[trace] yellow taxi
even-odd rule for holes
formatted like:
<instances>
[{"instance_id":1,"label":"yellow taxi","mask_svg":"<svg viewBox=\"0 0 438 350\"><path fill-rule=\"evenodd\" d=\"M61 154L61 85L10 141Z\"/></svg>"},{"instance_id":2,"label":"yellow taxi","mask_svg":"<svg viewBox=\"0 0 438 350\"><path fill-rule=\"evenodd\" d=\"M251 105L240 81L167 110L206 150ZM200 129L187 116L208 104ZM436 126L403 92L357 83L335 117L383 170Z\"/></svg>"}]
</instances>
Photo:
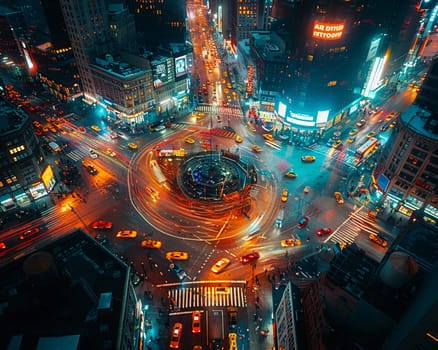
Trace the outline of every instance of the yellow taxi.
<instances>
[{"instance_id":1,"label":"yellow taxi","mask_svg":"<svg viewBox=\"0 0 438 350\"><path fill-rule=\"evenodd\" d=\"M257 145L253 145L252 148L254 152L258 153L262 152L262 151L261 147Z\"/></svg>"},{"instance_id":2,"label":"yellow taxi","mask_svg":"<svg viewBox=\"0 0 438 350\"><path fill-rule=\"evenodd\" d=\"M287 171L284 175L284 177L294 179L298 176L297 175L294 171L290 170L291 171Z\"/></svg>"},{"instance_id":3,"label":"yellow taxi","mask_svg":"<svg viewBox=\"0 0 438 350\"><path fill-rule=\"evenodd\" d=\"M171 260L188 260L189 256L190 255L186 252L178 251L173 251L171 252L167 252L166 255L166 259Z\"/></svg>"},{"instance_id":4,"label":"yellow taxi","mask_svg":"<svg viewBox=\"0 0 438 350\"><path fill-rule=\"evenodd\" d=\"M228 334L229 338L229 350L237 350L237 334L235 333L230 333Z\"/></svg>"},{"instance_id":5,"label":"yellow taxi","mask_svg":"<svg viewBox=\"0 0 438 350\"><path fill-rule=\"evenodd\" d=\"M285 188L282 190L281 201L282 202L284 203L287 202L289 193L288 189Z\"/></svg>"},{"instance_id":6,"label":"yellow taxi","mask_svg":"<svg viewBox=\"0 0 438 350\"><path fill-rule=\"evenodd\" d=\"M333 145L333 148L337 149L338 148L343 144L341 140L337 140L333 143L332 147Z\"/></svg>"},{"instance_id":7,"label":"yellow taxi","mask_svg":"<svg viewBox=\"0 0 438 350\"><path fill-rule=\"evenodd\" d=\"M273 136L271 135L273 134L263 134L263 138L268 141L273 142L274 140Z\"/></svg>"},{"instance_id":8,"label":"yellow taxi","mask_svg":"<svg viewBox=\"0 0 438 350\"><path fill-rule=\"evenodd\" d=\"M296 246L301 245L301 240L297 239L284 239L286 240L281 240L281 242L280 242L282 247L292 247Z\"/></svg>"},{"instance_id":9,"label":"yellow taxi","mask_svg":"<svg viewBox=\"0 0 438 350\"><path fill-rule=\"evenodd\" d=\"M315 156L310 156L309 155L301 157L301 161L304 162L313 162L317 159L316 158Z\"/></svg>"},{"instance_id":10,"label":"yellow taxi","mask_svg":"<svg viewBox=\"0 0 438 350\"><path fill-rule=\"evenodd\" d=\"M92 125L91 128L92 130L96 132L100 132L101 130L101 128L100 127L96 125Z\"/></svg>"},{"instance_id":11,"label":"yellow taxi","mask_svg":"<svg viewBox=\"0 0 438 350\"><path fill-rule=\"evenodd\" d=\"M359 131L358 129L352 129L349 133L350 136L352 136L356 135Z\"/></svg>"},{"instance_id":12,"label":"yellow taxi","mask_svg":"<svg viewBox=\"0 0 438 350\"><path fill-rule=\"evenodd\" d=\"M189 144L194 144L195 142L195 140L191 137L186 137L184 138L184 142L185 142Z\"/></svg>"},{"instance_id":13,"label":"yellow taxi","mask_svg":"<svg viewBox=\"0 0 438 350\"><path fill-rule=\"evenodd\" d=\"M235 142L239 143L243 142L243 139L240 135L236 135L235 138Z\"/></svg>"},{"instance_id":14,"label":"yellow taxi","mask_svg":"<svg viewBox=\"0 0 438 350\"><path fill-rule=\"evenodd\" d=\"M129 144L128 142L128 147L133 150L134 150L138 149L138 145L136 143L132 142L130 142Z\"/></svg>"},{"instance_id":15,"label":"yellow taxi","mask_svg":"<svg viewBox=\"0 0 438 350\"><path fill-rule=\"evenodd\" d=\"M118 231L118 233L116 235L117 238L136 238L137 236L137 231L133 230L120 230L122 231Z\"/></svg>"},{"instance_id":16,"label":"yellow taxi","mask_svg":"<svg viewBox=\"0 0 438 350\"><path fill-rule=\"evenodd\" d=\"M227 267L231 263L230 259L224 257L218 261L212 266L211 271L215 273L219 273Z\"/></svg>"},{"instance_id":17,"label":"yellow taxi","mask_svg":"<svg viewBox=\"0 0 438 350\"><path fill-rule=\"evenodd\" d=\"M158 240L154 240L148 239L147 240L143 240L141 243L141 246L144 248L153 248L157 249L161 248L162 244L162 242Z\"/></svg>"}]
</instances>

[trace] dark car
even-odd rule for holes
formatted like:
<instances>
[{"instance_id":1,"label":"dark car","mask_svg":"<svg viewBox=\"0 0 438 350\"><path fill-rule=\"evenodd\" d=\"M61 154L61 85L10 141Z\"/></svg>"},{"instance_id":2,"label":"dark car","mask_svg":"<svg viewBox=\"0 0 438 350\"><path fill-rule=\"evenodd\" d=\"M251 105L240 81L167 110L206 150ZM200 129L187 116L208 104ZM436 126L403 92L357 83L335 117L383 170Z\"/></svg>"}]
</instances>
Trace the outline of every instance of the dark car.
<instances>
[{"instance_id":1,"label":"dark car","mask_svg":"<svg viewBox=\"0 0 438 350\"><path fill-rule=\"evenodd\" d=\"M258 252L253 252L240 257L240 260L242 264L246 264L257 261L260 257L260 256Z\"/></svg>"},{"instance_id":2,"label":"dark car","mask_svg":"<svg viewBox=\"0 0 438 350\"><path fill-rule=\"evenodd\" d=\"M229 326L231 328L235 328L237 327L238 319L238 313L236 308L231 308L228 310Z\"/></svg>"},{"instance_id":3,"label":"dark car","mask_svg":"<svg viewBox=\"0 0 438 350\"><path fill-rule=\"evenodd\" d=\"M308 224L308 223L310 220L311 219L307 216L305 214L299 221L296 225L297 228L301 229L305 228Z\"/></svg>"}]
</instances>

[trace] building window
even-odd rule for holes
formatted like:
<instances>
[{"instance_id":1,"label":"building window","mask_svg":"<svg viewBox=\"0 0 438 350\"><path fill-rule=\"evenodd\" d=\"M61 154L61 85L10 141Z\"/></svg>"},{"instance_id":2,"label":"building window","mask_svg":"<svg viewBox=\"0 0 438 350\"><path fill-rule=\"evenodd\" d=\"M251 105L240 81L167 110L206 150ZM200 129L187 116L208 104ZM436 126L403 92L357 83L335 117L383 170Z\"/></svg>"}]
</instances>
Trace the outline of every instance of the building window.
<instances>
[{"instance_id":1,"label":"building window","mask_svg":"<svg viewBox=\"0 0 438 350\"><path fill-rule=\"evenodd\" d=\"M411 154L412 154L417 157L423 159L424 159L428 156L427 155L426 153L414 148L411 150Z\"/></svg>"},{"instance_id":2,"label":"building window","mask_svg":"<svg viewBox=\"0 0 438 350\"><path fill-rule=\"evenodd\" d=\"M24 145L20 145L20 146L15 147L11 149L9 149L9 153L12 155L22 151L26 148L25 147Z\"/></svg>"},{"instance_id":3,"label":"building window","mask_svg":"<svg viewBox=\"0 0 438 350\"><path fill-rule=\"evenodd\" d=\"M426 151L429 151L430 149L428 145L423 143L419 141L418 140L415 144L416 147L417 145L417 147L422 149Z\"/></svg>"},{"instance_id":4,"label":"building window","mask_svg":"<svg viewBox=\"0 0 438 350\"><path fill-rule=\"evenodd\" d=\"M422 163L422 162L415 158L411 155L410 155L407 160L406 162L407 162L413 165L417 165L417 166L421 167Z\"/></svg>"}]
</instances>

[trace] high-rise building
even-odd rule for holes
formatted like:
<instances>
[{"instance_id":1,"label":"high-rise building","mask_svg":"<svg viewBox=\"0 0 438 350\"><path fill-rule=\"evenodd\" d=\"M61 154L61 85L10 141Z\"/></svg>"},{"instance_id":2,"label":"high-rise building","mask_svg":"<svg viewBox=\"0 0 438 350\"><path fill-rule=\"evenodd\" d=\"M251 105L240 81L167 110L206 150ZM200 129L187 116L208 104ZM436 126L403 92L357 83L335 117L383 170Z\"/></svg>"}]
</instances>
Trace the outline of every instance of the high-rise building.
<instances>
[{"instance_id":1,"label":"high-rise building","mask_svg":"<svg viewBox=\"0 0 438 350\"><path fill-rule=\"evenodd\" d=\"M140 46L148 50L153 51L161 45L165 47L170 43L184 43L187 37L186 16L186 0L128 0L128 7L135 17L136 29L139 36L139 42Z\"/></svg>"},{"instance_id":2,"label":"high-rise building","mask_svg":"<svg viewBox=\"0 0 438 350\"><path fill-rule=\"evenodd\" d=\"M0 97L0 181L0 212L5 212L17 208L28 206L32 200L47 194L46 190L50 190L54 183L54 178L53 171L49 166L44 169L44 159L39 144L38 138L35 136L33 127L27 114L23 111L17 108ZM40 181L42 174L46 174L47 182L44 184ZM7 93L11 92L6 89Z\"/></svg>"},{"instance_id":3,"label":"high-rise building","mask_svg":"<svg viewBox=\"0 0 438 350\"><path fill-rule=\"evenodd\" d=\"M145 59L141 63L139 57L133 56L135 60L135 64L129 63L131 56L127 54L118 59L109 54L102 57L96 57L95 63L90 64L90 68L95 85L96 97L97 101L104 101L110 110L117 114L117 117L121 119L133 128L144 122L144 115L153 110L155 105L151 68L149 61Z\"/></svg>"},{"instance_id":4,"label":"high-rise building","mask_svg":"<svg viewBox=\"0 0 438 350\"><path fill-rule=\"evenodd\" d=\"M240 1L231 1L230 14L231 33L230 34L232 42L236 45L241 41L250 37L251 30L267 30L269 26L269 21L271 17L272 5L272 0L242 0Z\"/></svg>"},{"instance_id":5,"label":"high-rise building","mask_svg":"<svg viewBox=\"0 0 438 350\"><path fill-rule=\"evenodd\" d=\"M24 77L29 77L35 73L35 66L30 53L27 43L27 26L23 12L11 7L0 5L0 58L13 76L21 78Z\"/></svg>"},{"instance_id":6,"label":"high-rise building","mask_svg":"<svg viewBox=\"0 0 438 350\"><path fill-rule=\"evenodd\" d=\"M357 0L348 2L335 0L299 2L280 0L274 5L273 14L278 17L273 20L272 28L286 41L288 62L285 71L285 84L281 87L276 110L281 119L297 133L305 135L332 128L357 110L361 99L373 99L385 85L386 75L392 73L387 70L388 62L392 60L391 52L395 52L400 36L394 37L402 21L396 15L406 13L416 10L411 6L414 1L388 2L383 6L378 2L370 0ZM412 42L406 34L403 38L403 47ZM415 27L414 15L409 28ZM281 4L283 11L278 11Z\"/></svg>"},{"instance_id":7,"label":"high-rise building","mask_svg":"<svg viewBox=\"0 0 438 350\"><path fill-rule=\"evenodd\" d=\"M79 0L74 2L67 0L60 0L62 10L65 22L81 79L85 97L93 100L96 94L93 77L90 69L90 64L95 57L99 56L103 56L108 53L112 53L114 48L114 42L110 30L108 18L108 14L105 0Z\"/></svg>"},{"instance_id":8,"label":"high-rise building","mask_svg":"<svg viewBox=\"0 0 438 350\"><path fill-rule=\"evenodd\" d=\"M124 5L119 3L117 4L109 4L108 11L108 19L110 31L112 38L115 43L115 48L119 51L135 53L137 52L137 34L136 32L134 15L130 14L127 7L123 6Z\"/></svg>"},{"instance_id":9,"label":"high-rise building","mask_svg":"<svg viewBox=\"0 0 438 350\"><path fill-rule=\"evenodd\" d=\"M438 79L438 59L434 59L428 72L416 102L401 114L398 119L395 131L391 136L383 150L373 175L377 194L386 205L410 217L416 211L421 211L423 217L431 222L438 223L438 121L436 95L436 83Z\"/></svg>"}]
</instances>

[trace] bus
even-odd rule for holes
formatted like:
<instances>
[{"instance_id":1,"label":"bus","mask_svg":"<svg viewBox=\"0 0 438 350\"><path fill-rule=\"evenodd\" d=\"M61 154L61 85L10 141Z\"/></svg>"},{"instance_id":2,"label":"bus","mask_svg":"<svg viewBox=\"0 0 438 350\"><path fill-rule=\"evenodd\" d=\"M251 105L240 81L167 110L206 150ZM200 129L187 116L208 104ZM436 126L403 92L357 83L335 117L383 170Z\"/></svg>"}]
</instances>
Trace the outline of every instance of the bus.
<instances>
[{"instance_id":1,"label":"bus","mask_svg":"<svg viewBox=\"0 0 438 350\"><path fill-rule=\"evenodd\" d=\"M162 185L166 183L167 179L162 172L161 169L155 160L151 160L150 163L150 165L155 176L158 182L158 183Z\"/></svg>"},{"instance_id":2,"label":"bus","mask_svg":"<svg viewBox=\"0 0 438 350\"><path fill-rule=\"evenodd\" d=\"M370 139L366 141L363 145L358 148L355 153L355 164L359 164L370 155L379 147L380 143L376 138L370 138Z\"/></svg>"}]
</instances>

